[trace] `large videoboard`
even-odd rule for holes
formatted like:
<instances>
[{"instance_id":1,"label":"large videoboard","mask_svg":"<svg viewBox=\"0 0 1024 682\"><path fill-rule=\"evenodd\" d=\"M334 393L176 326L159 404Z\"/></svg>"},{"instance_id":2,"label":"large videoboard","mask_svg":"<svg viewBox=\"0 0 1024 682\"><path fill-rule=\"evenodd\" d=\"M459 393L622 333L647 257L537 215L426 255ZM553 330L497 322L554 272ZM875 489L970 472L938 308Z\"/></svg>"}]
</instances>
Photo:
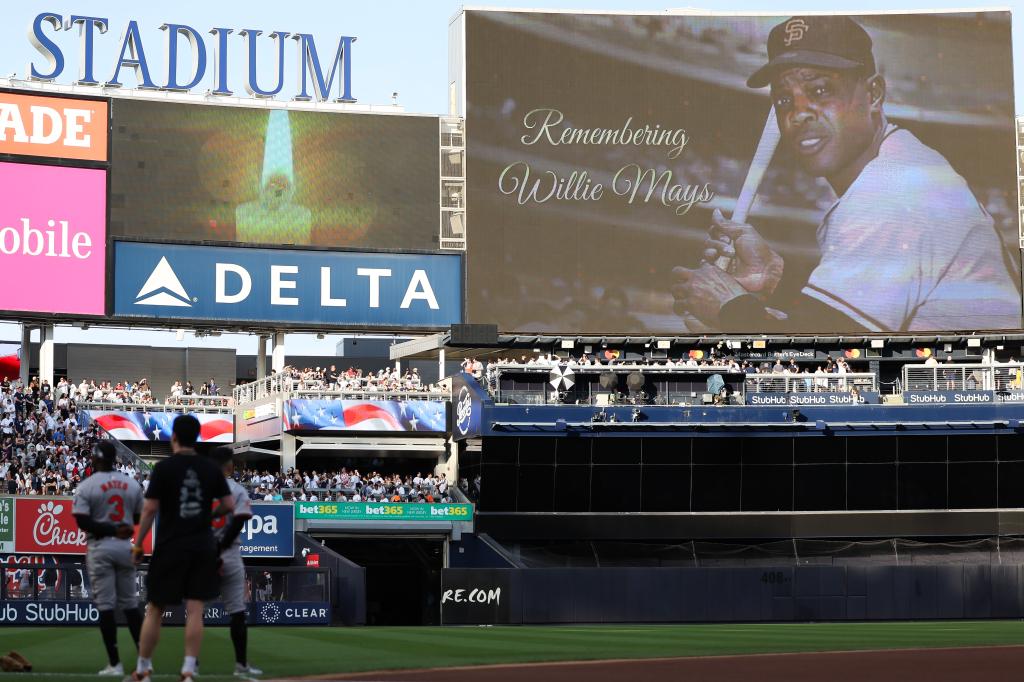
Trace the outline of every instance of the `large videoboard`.
<instances>
[{"instance_id":1,"label":"large videoboard","mask_svg":"<svg viewBox=\"0 0 1024 682\"><path fill-rule=\"evenodd\" d=\"M437 249L439 216L439 123L437 117L306 111L116 99L112 103L111 236L157 240L214 241L256 244L391 249Z\"/></svg>"},{"instance_id":2,"label":"large videoboard","mask_svg":"<svg viewBox=\"0 0 1024 682\"><path fill-rule=\"evenodd\" d=\"M586 14L469 10L463 15L468 186L467 320L497 323L503 331L606 334L906 332L1021 328L1021 314L1010 14L1006 12L841 16L727 16ZM773 138L781 138L743 223L732 222L756 149Z\"/></svg>"}]
</instances>

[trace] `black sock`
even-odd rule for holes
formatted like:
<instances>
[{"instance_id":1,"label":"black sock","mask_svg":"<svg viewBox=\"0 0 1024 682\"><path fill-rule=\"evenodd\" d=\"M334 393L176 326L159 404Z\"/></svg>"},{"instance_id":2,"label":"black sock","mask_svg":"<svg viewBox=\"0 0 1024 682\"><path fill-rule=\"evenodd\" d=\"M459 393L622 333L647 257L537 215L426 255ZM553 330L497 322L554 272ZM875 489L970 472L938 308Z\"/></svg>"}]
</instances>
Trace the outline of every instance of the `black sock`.
<instances>
[{"instance_id":1,"label":"black sock","mask_svg":"<svg viewBox=\"0 0 1024 682\"><path fill-rule=\"evenodd\" d=\"M244 666L247 665L247 633L246 616L245 611L231 614L230 625L230 633L235 652L236 662Z\"/></svg>"},{"instance_id":2,"label":"black sock","mask_svg":"<svg viewBox=\"0 0 1024 682\"><path fill-rule=\"evenodd\" d=\"M99 611L99 626L107 653L109 662L111 666L116 666L120 661L117 644L117 632L115 618L113 610Z\"/></svg>"},{"instance_id":3,"label":"black sock","mask_svg":"<svg viewBox=\"0 0 1024 682\"><path fill-rule=\"evenodd\" d=\"M124 613L129 631L137 649L138 649L142 623L142 616L138 607L126 609Z\"/></svg>"}]
</instances>

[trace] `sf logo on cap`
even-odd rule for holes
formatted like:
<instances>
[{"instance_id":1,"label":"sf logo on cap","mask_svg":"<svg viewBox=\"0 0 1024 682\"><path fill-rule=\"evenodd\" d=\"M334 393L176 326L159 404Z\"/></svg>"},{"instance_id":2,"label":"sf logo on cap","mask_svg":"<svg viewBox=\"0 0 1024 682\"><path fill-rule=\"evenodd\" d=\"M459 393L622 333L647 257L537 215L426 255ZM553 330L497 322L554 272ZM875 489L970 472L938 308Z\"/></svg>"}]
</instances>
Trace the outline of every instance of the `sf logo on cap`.
<instances>
[{"instance_id":1,"label":"sf logo on cap","mask_svg":"<svg viewBox=\"0 0 1024 682\"><path fill-rule=\"evenodd\" d=\"M809 27L802 19L792 19L786 23L784 27L785 35L784 43L788 48L793 42L800 41Z\"/></svg>"}]
</instances>

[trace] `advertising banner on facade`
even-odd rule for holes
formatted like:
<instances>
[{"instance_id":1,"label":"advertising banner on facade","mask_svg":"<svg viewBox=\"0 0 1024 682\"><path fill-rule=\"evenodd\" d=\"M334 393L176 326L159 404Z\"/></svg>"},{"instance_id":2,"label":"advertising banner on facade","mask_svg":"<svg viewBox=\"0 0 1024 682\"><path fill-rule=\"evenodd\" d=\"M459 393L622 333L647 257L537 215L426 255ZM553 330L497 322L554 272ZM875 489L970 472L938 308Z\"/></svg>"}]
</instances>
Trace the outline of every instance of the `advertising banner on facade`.
<instances>
[{"instance_id":1,"label":"advertising banner on facade","mask_svg":"<svg viewBox=\"0 0 1024 682\"><path fill-rule=\"evenodd\" d=\"M0 496L0 554L5 554L14 552L14 537L15 529L14 520L15 506L14 502L15 498L11 497Z\"/></svg>"},{"instance_id":2,"label":"advertising banner on facade","mask_svg":"<svg viewBox=\"0 0 1024 682\"><path fill-rule=\"evenodd\" d=\"M72 497L50 497L32 496L15 498L14 515L14 552L20 554L66 554L85 555L87 548L87 537L85 532L80 530L72 513ZM151 553L153 534L149 533L144 544L147 553Z\"/></svg>"},{"instance_id":3,"label":"advertising banner on facade","mask_svg":"<svg viewBox=\"0 0 1024 682\"><path fill-rule=\"evenodd\" d=\"M106 161L108 156L108 102L104 100L57 97L4 91L0 93L0 153L88 161Z\"/></svg>"},{"instance_id":4,"label":"advertising banner on facade","mask_svg":"<svg viewBox=\"0 0 1024 682\"><path fill-rule=\"evenodd\" d=\"M163 240L242 242L249 244L428 250L438 248L440 155L438 117L304 111L256 107L220 106L118 99L115 104L112 149L112 233L116 236Z\"/></svg>"},{"instance_id":5,"label":"advertising banner on facade","mask_svg":"<svg viewBox=\"0 0 1024 682\"><path fill-rule=\"evenodd\" d=\"M88 419L97 423L113 437L120 440L137 441L143 440L169 442L171 437L173 422L175 418L187 412L164 412L160 411L144 412L105 410L82 410ZM200 422L199 442L211 442L230 443L234 441L232 414L192 413Z\"/></svg>"},{"instance_id":6,"label":"advertising banner on facade","mask_svg":"<svg viewBox=\"0 0 1024 682\"><path fill-rule=\"evenodd\" d=\"M362 520L431 521L443 520L452 521L471 521L473 517L473 504L411 503L314 502L295 502L295 514L297 519L324 520Z\"/></svg>"},{"instance_id":7,"label":"advertising banner on facade","mask_svg":"<svg viewBox=\"0 0 1024 682\"><path fill-rule=\"evenodd\" d=\"M951 390L949 391L904 391L903 396L904 403L913 405L920 404L958 404L991 403L997 402L995 392L988 390Z\"/></svg>"},{"instance_id":8,"label":"advertising banner on facade","mask_svg":"<svg viewBox=\"0 0 1024 682\"><path fill-rule=\"evenodd\" d=\"M0 625L92 625L98 623L99 613L92 601L84 600L65 601L53 600L9 600L0 603ZM249 604L247 611L247 621L249 625L329 625L331 609L329 602L256 602ZM230 618L220 601L207 604L204 614L204 623L208 625L229 625ZM163 620L164 624L181 625L185 623L184 607L180 605L166 609Z\"/></svg>"},{"instance_id":9,"label":"advertising banner on facade","mask_svg":"<svg viewBox=\"0 0 1024 682\"><path fill-rule=\"evenodd\" d=\"M442 575L441 619L442 625L473 624L505 624L510 622L513 577L516 572L499 569L443 569Z\"/></svg>"},{"instance_id":10,"label":"advertising banner on facade","mask_svg":"<svg viewBox=\"0 0 1024 682\"><path fill-rule=\"evenodd\" d=\"M330 400L290 399L285 401L282 419L283 429L287 431L352 431L375 432L431 433L445 433L447 426L447 402L437 400Z\"/></svg>"},{"instance_id":11,"label":"advertising banner on facade","mask_svg":"<svg viewBox=\"0 0 1024 682\"><path fill-rule=\"evenodd\" d=\"M482 426L483 402L489 398L479 382L469 374L463 372L453 377L453 436L456 441L480 435Z\"/></svg>"},{"instance_id":12,"label":"advertising banner on facade","mask_svg":"<svg viewBox=\"0 0 1024 682\"><path fill-rule=\"evenodd\" d=\"M703 16L687 13L620 14L466 10L464 20L468 235L467 321L497 324L502 332L616 335L699 333L820 333L1019 329L1021 321L1011 28L1009 11L857 15Z\"/></svg>"},{"instance_id":13,"label":"advertising banner on facade","mask_svg":"<svg viewBox=\"0 0 1024 682\"><path fill-rule=\"evenodd\" d=\"M217 247L117 242L115 248L115 272L114 315L122 317L203 320L339 326L444 327L461 321L461 261L459 255L378 253Z\"/></svg>"},{"instance_id":14,"label":"advertising banner on facade","mask_svg":"<svg viewBox=\"0 0 1024 682\"><path fill-rule=\"evenodd\" d=\"M252 503L253 515L243 528L240 535L241 541L241 553L243 557L292 557L294 553L294 510L291 504Z\"/></svg>"},{"instance_id":15,"label":"advertising banner on facade","mask_svg":"<svg viewBox=\"0 0 1024 682\"><path fill-rule=\"evenodd\" d=\"M58 314L104 315L105 311L106 226L106 170L0 162L0 310Z\"/></svg>"},{"instance_id":16,"label":"advertising banner on facade","mask_svg":"<svg viewBox=\"0 0 1024 682\"><path fill-rule=\"evenodd\" d=\"M841 405L876 404L880 402L880 397L877 392L865 391L857 394L846 392L773 393L767 392L754 392L745 394L745 404L750 405L770 406L777 405Z\"/></svg>"}]
</instances>

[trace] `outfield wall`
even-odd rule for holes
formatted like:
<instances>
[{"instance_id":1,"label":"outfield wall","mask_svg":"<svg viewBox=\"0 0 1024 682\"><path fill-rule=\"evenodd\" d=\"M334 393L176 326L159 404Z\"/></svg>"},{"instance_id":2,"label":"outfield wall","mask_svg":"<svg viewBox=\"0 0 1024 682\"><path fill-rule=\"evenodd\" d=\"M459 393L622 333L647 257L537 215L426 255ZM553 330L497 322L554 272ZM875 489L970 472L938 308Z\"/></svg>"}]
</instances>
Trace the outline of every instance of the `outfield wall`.
<instances>
[{"instance_id":1,"label":"outfield wall","mask_svg":"<svg viewBox=\"0 0 1024 682\"><path fill-rule=\"evenodd\" d=\"M443 573L442 624L644 623L697 622L769 622L1024 618L1024 565L942 565L938 566L882 566L746 568L671 568L445 569Z\"/></svg>"}]
</instances>

